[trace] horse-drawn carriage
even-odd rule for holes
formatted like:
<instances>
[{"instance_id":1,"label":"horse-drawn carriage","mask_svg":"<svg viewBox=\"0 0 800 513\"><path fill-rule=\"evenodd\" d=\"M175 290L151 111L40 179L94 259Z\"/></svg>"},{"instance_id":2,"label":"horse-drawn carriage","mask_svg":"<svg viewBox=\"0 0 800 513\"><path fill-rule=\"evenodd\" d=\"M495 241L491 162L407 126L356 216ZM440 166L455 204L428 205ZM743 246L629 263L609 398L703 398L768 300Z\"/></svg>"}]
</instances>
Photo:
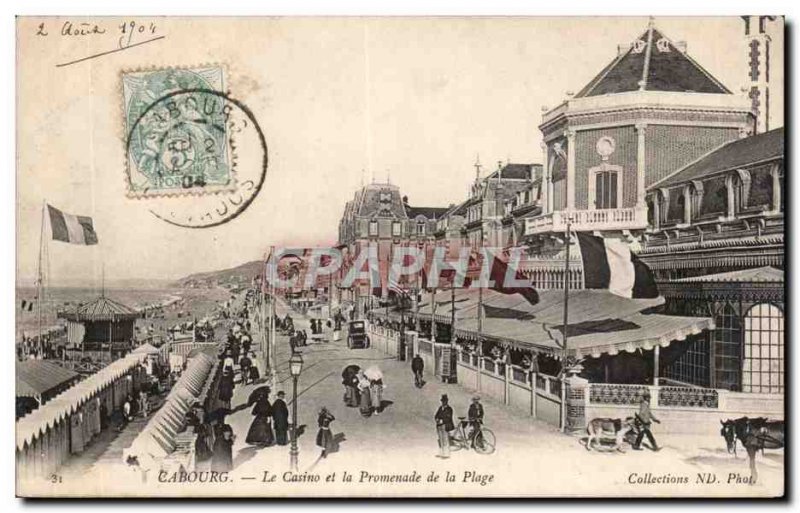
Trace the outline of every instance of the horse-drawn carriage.
<instances>
[{"instance_id":1,"label":"horse-drawn carriage","mask_svg":"<svg viewBox=\"0 0 800 513\"><path fill-rule=\"evenodd\" d=\"M751 473L750 484L755 484L758 478L758 474L755 462L755 457L758 450L773 449L782 449L785 444L785 424L783 420L771 421L763 416L754 418L742 417L733 420L729 419L720 422L722 427L720 433L726 442L728 452L737 456L737 441L741 442L748 454Z\"/></svg>"}]
</instances>

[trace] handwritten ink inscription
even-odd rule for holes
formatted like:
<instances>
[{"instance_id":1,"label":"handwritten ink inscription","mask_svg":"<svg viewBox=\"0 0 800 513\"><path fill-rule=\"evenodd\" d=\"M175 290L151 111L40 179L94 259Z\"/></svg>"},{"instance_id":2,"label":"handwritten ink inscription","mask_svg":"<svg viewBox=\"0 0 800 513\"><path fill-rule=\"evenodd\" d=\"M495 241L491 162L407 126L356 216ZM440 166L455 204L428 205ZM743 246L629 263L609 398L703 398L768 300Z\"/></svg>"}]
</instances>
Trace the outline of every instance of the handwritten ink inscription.
<instances>
[{"instance_id":1,"label":"handwritten ink inscription","mask_svg":"<svg viewBox=\"0 0 800 513\"><path fill-rule=\"evenodd\" d=\"M40 23L35 30L35 36L42 38L55 37L77 39L96 39L105 41L109 38L114 38L116 46L104 51L56 65L57 67L61 67L81 62L156 41L164 38L155 22L130 19L120 23L87 22L68 20L60 23L56 26L57 32L51 32L47 22Z\"/></svg>"},{"instance_id":2,"label":"handwritten ink inscription","mask_svg":"<svg viewBox=\"0 0 800 513\"><path fill-rule=\"evenodd\" d=\"M83 22L75 22L67 20L61 25L59 34L63 37L80 37L101 36L107 34L110 30L115 34L119 34L118 44L120 48L129 46L137 42L136 36L149 37L158 34L158 26L153 22L138 22L134 20L130 20L119 24L112 29L108 28L101 23ZM36 36L49 36L48 28L46 23L40 23L36 30Z\"/></svg>"}]
</instances>

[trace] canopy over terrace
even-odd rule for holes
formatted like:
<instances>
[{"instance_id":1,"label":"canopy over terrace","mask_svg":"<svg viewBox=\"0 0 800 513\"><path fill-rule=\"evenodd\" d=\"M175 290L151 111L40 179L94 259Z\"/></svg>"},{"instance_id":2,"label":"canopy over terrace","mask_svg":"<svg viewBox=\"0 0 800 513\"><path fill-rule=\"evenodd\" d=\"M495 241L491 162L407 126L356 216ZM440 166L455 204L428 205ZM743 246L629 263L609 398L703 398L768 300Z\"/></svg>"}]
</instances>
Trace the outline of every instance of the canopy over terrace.
<instances>
[{"instance_id":1,"label":"canopy over terrace","mask_svg":"<svg viewBox=\"0 0 800 513\"><path fill-rule=\"evenodd\" d=\"M666 347L672 342L714 327L712 318L672 316L651 312L656 307L663 303L663 298L647 299L629 299L600 290L576 290L570 292L569 303L568 347L565 354L580 358L585 356L598 357L604 354L614 355L622 351L633 352L638 349L649 350L657 346ZM504 294L491 290L484 290L482 301L484 313L481 334L483 339L495 341L502 345L560 358L563 354L563 291L544 291L540 293L540 302L533 306L519 294ZM451 298L450 291L436 298L436 322L450 323L452 304L455 308L456 334L460 337L475 340L478 336L478 291L471 289L455 290L455 299ZM429 299L419 306L419 317L431 319L432 305Z\"/></svg>"}]
</instances>

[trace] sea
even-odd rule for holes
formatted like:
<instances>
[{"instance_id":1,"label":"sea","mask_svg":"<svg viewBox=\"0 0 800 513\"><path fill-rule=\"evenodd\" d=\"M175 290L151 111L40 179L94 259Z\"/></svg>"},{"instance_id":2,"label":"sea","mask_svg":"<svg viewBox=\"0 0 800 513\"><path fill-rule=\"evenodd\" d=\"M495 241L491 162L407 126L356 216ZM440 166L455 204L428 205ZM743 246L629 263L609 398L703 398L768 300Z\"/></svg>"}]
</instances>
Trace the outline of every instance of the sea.
<instances>
[{"instance_id":1,"label":"sea","mask_svg":"<svg viewBox=\"0 0 800 513\"><path fill-rule=\"evenodd\" d=\"M128 288L106 288L102 293L109 298L133 308L138 309L150 304L158 303L177 297L186 300L183 307L195 315L201 315L210 308L229 297L229 293L223 289L150 288L146 289ZM102 292L96 288L62 287L47 288L42 306L42 329L60 324L56 315L58 311L74 309L79 305L97 299ZM36 295L36 287L17 287L17 295L15 308L16 316L16 341L21 340L23 332L34 333L38 330ZM32 308L22 308L23 301L33 302Z\"/></svg>"}]
</instances>

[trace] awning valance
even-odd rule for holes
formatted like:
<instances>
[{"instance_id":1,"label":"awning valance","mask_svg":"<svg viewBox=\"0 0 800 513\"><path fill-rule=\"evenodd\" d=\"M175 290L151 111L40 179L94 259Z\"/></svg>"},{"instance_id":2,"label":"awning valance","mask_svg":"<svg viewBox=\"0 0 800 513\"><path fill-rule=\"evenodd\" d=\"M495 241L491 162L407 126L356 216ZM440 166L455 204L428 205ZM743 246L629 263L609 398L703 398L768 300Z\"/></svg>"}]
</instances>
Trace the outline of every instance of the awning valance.
<instances>
[{"instance_id":1,"label":"awning valance","mask_svg":"<svg viewBox=\"0 0 800 513\"><path fill-rule=\"evenodd\" d=\"M630 299L599 290L576 290L569 293L569 315L567 355L579 357L588 356L597 357L603 354L616 354L622 351L649 350L656 346L666 346L673 342L715 327L712 318L672 316L652 312L653 308L663 303L663 298L645 299ZM540 293L540 302L532 306L523 296L516 294L508 295L485 289L482 297L483 319L480 336L512 347L559 356L563 355L563 333L564 291L544 291ZM436 320L450 323L451 303L456 308L456 335L471 339L478 338L478 290L463 289L456 292L454 301L449 297L436 298ZM429 298L426 304L420 304L420 314L430 317L432 310Z\"/></svg>"}]
</instances>

